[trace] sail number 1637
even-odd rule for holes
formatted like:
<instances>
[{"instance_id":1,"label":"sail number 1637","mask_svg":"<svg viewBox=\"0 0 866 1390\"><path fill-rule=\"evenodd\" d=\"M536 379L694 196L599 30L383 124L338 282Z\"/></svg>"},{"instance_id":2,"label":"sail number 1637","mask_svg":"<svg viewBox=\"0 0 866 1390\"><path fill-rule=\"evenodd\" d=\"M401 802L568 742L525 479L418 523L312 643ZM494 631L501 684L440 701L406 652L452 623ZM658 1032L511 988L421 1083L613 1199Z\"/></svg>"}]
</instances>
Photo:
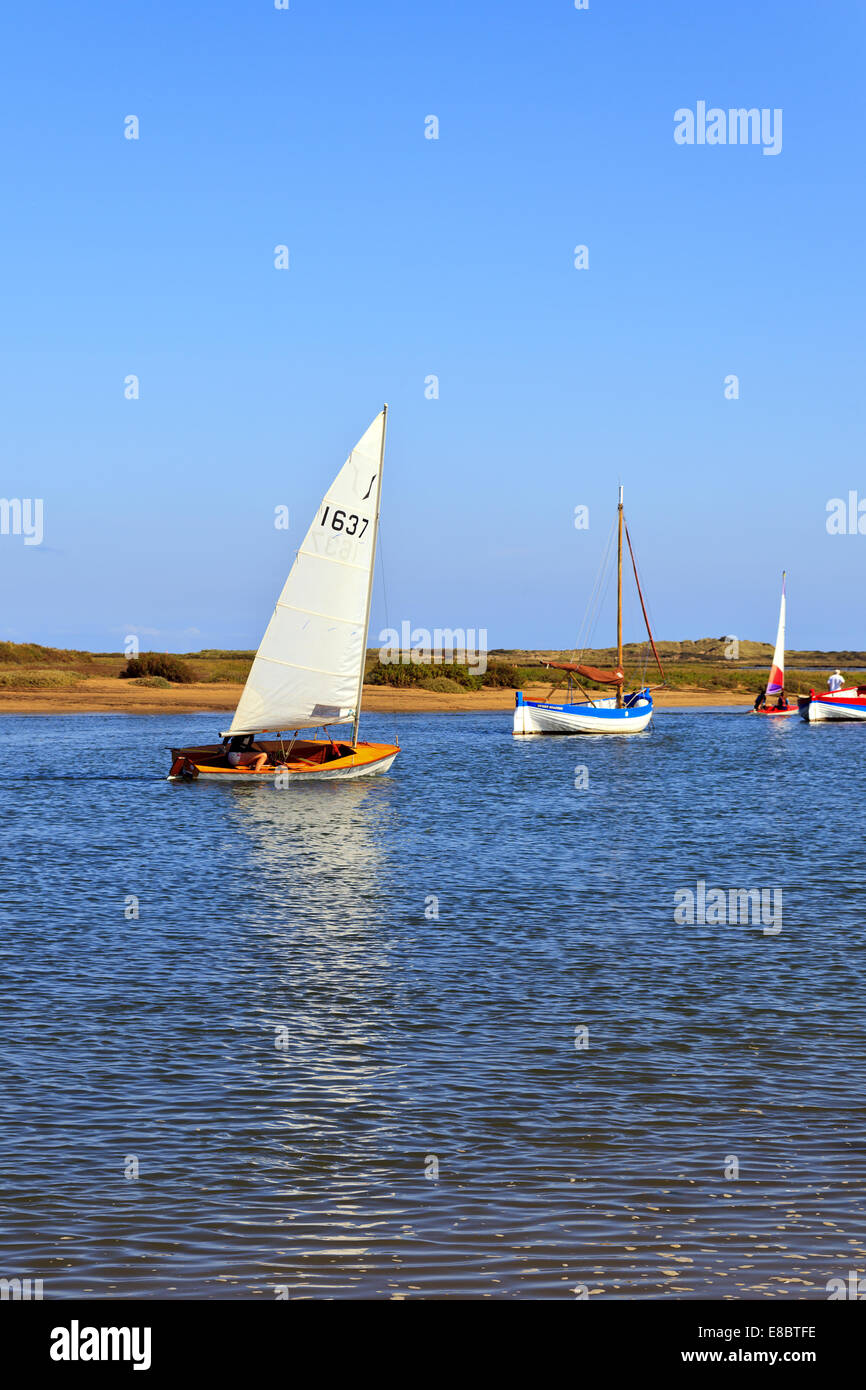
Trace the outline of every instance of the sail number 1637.
<instances>
[{"instance_id":1,"label":"sail number 1637","mask_svg":"<svg viewBox=\"0 0 866 1390\"><path fill-rule=\"evenodd\" d=\"M331 514L330 521L330 529L337 531L344 531L348 536L353 536L357 533L360 540L369 524L369 519L360 517L355 514L349 514L343 509L336 508L332 511L330 505L325 507L321 522L322 527L327 525L329 513ZM358 532L359 523L362 527Z\"/></svg>"}]
</instances>

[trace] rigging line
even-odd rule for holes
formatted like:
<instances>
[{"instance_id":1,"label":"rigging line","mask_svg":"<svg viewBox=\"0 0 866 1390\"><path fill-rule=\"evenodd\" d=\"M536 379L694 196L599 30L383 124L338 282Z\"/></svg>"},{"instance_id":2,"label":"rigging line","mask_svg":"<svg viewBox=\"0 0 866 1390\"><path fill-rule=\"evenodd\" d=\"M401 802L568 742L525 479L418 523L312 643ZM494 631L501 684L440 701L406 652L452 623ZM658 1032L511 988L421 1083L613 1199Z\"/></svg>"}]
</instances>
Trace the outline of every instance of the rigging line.
<instances>
[{"instance_id":1,"label":"rigging line","mask_svg":"<svg viewBox=\"0 0 866 1390\"><path fill-rule=\"evenodd\" d=\"M584 653L587 648L594 650L593 644L596 639L596 628L602 609L606 603L614 573L613 557L616 522L614 521L611 528L603 568L596 593L594 610L591 616L590 626L586 636L586 643Z\"/></svg>"},{"instance_id":2,"label":"rigging line","mask_svg":"<svg viewBox=\"0 0 866 1390\"><path fill-rule=\"evenodd\" d=\"M650 643L663 681L665 680L664 672L653 636L638 574L637 565L627 525L625 523L625 533L632 562L635 580Z\"/></svg>"},{"instance_id":3,"label":"rigging line","mask_svg":"<svg viewBox=\"0 0 866 1390\"><path fill-rule=\"evenodd\" d=\"M589 640L593 644L596 640L595 631L601 612L607 601L611 586L614 581L615 568L613 562L612 552L610 562L605 577L604 586L599 595L597 607L593 620L592 634ZM589 653L595 651L600 653L608 649L589 644L588 649Z\"/></svg>"},{"instance_id":4,"label":"rigging line","mask_svg":"<svg viewBox=\"0 0 866 1390\"><path fill-rule=\"evenodd\" d=\"M603 555L601 568L596 574L591 588L588 595L583 617L578 633L577 648L575 655L582 655L590 639L590 635L593 629L598 609L599 597L603 577L607 567L607 551Z\"/></svg>"},{"instance_id":5,"label":"rigging line","mask_svg":"<svg viewBox=\"0 0 866 1390\"><path fill-rule=\"evenodd\" d=\"M631 643L624 643L625 647L631 647L635 649L632 657L625 656L624 665L633 664L638 668L641 685L646 684L646 676L650 653L649 639L645 636ZM633 615L630 595L627 604L629 619L629 625L631 625ZM626 606L625 595L624 597L624 610ZM646 611L649 612L649 604Z\"/></svg>"},{"instance_id":6,"label":"rigging line","mask_svg":"<svg viewBox=\"0 0 866 1390\"><path fill-rule=\"evenodd\" d=\"M574 654L575 658L578 662L582 661L586 658L587 653L595 650L596 630L602 608L605 602L609 587L609 576L603 586L604 587L593 593L591 610L587 613L584 628L582 632L578 648Z\"/></svg>"},{"instance_id":7,"label":"rigging line","mask_svg":"<svg viewBox=\"0 0 866 1390\"><path fill-rule=\"evenodd\" d=\"M654 630L656 625L653 611L649 599L646 602L646 611L649 618L650 626ZM643 643L643 648L646 655L646 665L648 669L650 662L650 648L652 644L651 640L645 639ZM666 675L663 679L663 684L667 684Z\"/></svg>"},{"instance_id":8,"label":"rigging line","mask_svg":"<svg viewBox=\"0 0 866 1390\"><path fill-rule=\"evenodd\" d=\"M666 683L666 678L652 632L652 627L640 580L636 558L626 523L625 527L628 546L632 563L637 591L651 648L663 682Z\"/></svg>"},{"instance_id":9,"label":"rigging line","mask_svg":"<svg viewBox=\"0 0 866 1390\"><path fill-rule=\"evenodd\" d=\"M616 522L615 518L611 524L602 558L602 561L589 596L581 625L578 631L577 644L572 653L576 658L583 657L599 615L600 608L609 587L609 567Z\"/></svg>"},{"instance_id":10,"label":"rigging line","mask_svg":"<svg viewBox=\"0 0 866 1390\"><path fill-rule=\"evenodd\" d=\"M383 604L385 616L386 628L390 630L390 623L385 572L384 552L382 541L382 524L380 520L377 538L378 555L380 570ZM399 746L397 711L393 710L394 718L395 744ZM366 663L366 651L363 659Z\"/></svg>"},{"instance_id":11,"label":"rigging line","mask_svg":"<svg viewBox=\"0 0 866 1390\"><path fill-rule=\"evenodd\" d=\"M613 558L613 539L616 532L616 516L609 527L601 564L595 578L595 584L589 597L589 621L587 629L584 633L585 645L591 640L600 609L610 587L610 570Z\"/></svg>"}]
</instances>

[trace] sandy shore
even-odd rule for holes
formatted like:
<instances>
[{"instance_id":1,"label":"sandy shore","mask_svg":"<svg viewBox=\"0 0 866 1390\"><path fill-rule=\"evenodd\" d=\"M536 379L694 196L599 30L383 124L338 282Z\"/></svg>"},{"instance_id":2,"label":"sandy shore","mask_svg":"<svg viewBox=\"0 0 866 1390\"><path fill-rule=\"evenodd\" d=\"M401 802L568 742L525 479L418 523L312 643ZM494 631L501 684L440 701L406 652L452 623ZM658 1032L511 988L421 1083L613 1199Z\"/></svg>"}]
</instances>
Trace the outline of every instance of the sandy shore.
<instances>
[{"instance_id":1,"label":"sandy shore","mask_svg":"<svg viewBox=\"0 0 866 1390\"><path fill-rule=\"evenodd\" d=\"M74 686L16 691L0 689L0 714L68 714L106 712L152 714L231 710L235 707L242 691L241 684L209 683L176 686L166 690L135 686L115 678L90 678ZM391 688L376 685L364 688L364 708L370 711L389 712L459 712L508 710L514 707L514 690L493 688L462 694ZM747 693L692 690L658 690L653 697L659 709L698 707L749 707L755 697ZM541 700L548 695L549 685L525 686L526 698Z\"/></svg>"}]
</instances>

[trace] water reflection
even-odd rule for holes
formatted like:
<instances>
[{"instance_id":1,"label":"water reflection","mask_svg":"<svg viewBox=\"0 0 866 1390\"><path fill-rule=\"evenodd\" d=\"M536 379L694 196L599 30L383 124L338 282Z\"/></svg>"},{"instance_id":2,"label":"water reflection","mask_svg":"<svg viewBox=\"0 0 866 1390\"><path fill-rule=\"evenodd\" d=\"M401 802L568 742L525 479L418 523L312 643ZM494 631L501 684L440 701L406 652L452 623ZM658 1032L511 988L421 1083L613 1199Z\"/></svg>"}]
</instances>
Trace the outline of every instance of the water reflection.
<instances>
[{"instance_id":1,"label":"water reflection","mask_svg":"<svg viewBox=\"0 0 866 1390\"><path fill-rule=\"evenodd\" d=\"M231 821L247 841L257 892L248 912L251 922L266 919L269 927L297 952L320 950L339 953L348 966L356 956L382 950L381 923L386 914L389 887L384 844L397 818L393 795L384 777L365 782L327 783L286 788L232 787Z\"/></svg>"},{"instance_id":2,"label":"water reflection","mask_svg":"<svg viewBox=\"0 0 866 1390\"><path fill-rule=\"evenodd\" d=\"M0 995L11 1046L0 1091L6 1268L46 1278L46 1296L81 1293L272 1297L275 1282L322 1296L444 1294L569 1297L578 1282L602 1296L826 1296L826 1280L864 1259L863 1110L851 1076L866 994L861 892L862 832L856 816L808 817L822 786L866 793L866 763L854 756L863 731L720 714L660 712L652 733L627 739L512 739L509 714L407 718L406 754L389 777L295 788L178 786L158 777L166 721L118 718L21 722L14 796L0 810L0 847L7 898ZM680 927L673 921L673 892L704 877L721 886L778 884L784 891L784 931L773 939L740 927ZM107 761L141 778L137 783L56 778L73 752L87 778ZM142 1181L125 1181L126 1154L139 1155ZM138 919L123 916L126 893L140 898ZM589 1027L590 1047L575 1049L575 1025ZM736 1184L724 1174L729 1153L741 1164ZM439 918L425 914L428 893L439 894ZM437 1181L427 1180L428 1155L441 1165ZM52 764L27 759L48 747Z\"/></svg>"},{"instance_id":3,"label":"water reflection","mask_svg":"<svg viewBox=\"0 0 866 1390\"><path fill-rule=\"evenodd\" d=\"M385 841L394 836L400 817L393 790L385 777L349 783L323 783L280 790L262 787L232 788L231 819L247 843L254 894L243 913L252 990L265 1027L273 1029L275 1089L278 1103L266 1126L280 1141L281 1162L292 1174L293 1185L336 1175L350 1145L362 1167L380 1160L391 1107L382 1103L393 1067L388 1056L390 1013L401 1007L406 985L393 928L393 892ZM350 1142L343 1125L350 1114L355 1132Z\"/></svg>"}]
</instances>

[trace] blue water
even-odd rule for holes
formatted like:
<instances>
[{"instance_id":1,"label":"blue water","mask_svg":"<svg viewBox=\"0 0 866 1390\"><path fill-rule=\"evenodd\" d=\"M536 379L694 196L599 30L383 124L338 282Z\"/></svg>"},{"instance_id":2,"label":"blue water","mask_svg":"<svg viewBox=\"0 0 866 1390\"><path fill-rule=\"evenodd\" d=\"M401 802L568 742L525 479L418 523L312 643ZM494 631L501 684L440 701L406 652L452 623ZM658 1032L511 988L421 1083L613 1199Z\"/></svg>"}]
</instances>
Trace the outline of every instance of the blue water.
<instances>
[{"instance_id":1,"label":"blue water","mask_svg":"<svg viewBox=\"0 0 866 1390\"><path fill-rule=\"evenodd\" d=\"M510 738L510 714L400 716L402 751L389 777L288 788L167 784L168 744L205 741L226 723L217 716L7 717L2 805L0 1276L42 1277L46 1296L373 1296L826 1298L827 1280L866 1270L863 1065L866 971L861 873L866 730L712 712L669 712L632 739ZM708 887L781 889L783 928L674 922L674 894L702 879ZM368 715L362 736L389 739L394 719Z\"/></svg>"}]
</instances>

